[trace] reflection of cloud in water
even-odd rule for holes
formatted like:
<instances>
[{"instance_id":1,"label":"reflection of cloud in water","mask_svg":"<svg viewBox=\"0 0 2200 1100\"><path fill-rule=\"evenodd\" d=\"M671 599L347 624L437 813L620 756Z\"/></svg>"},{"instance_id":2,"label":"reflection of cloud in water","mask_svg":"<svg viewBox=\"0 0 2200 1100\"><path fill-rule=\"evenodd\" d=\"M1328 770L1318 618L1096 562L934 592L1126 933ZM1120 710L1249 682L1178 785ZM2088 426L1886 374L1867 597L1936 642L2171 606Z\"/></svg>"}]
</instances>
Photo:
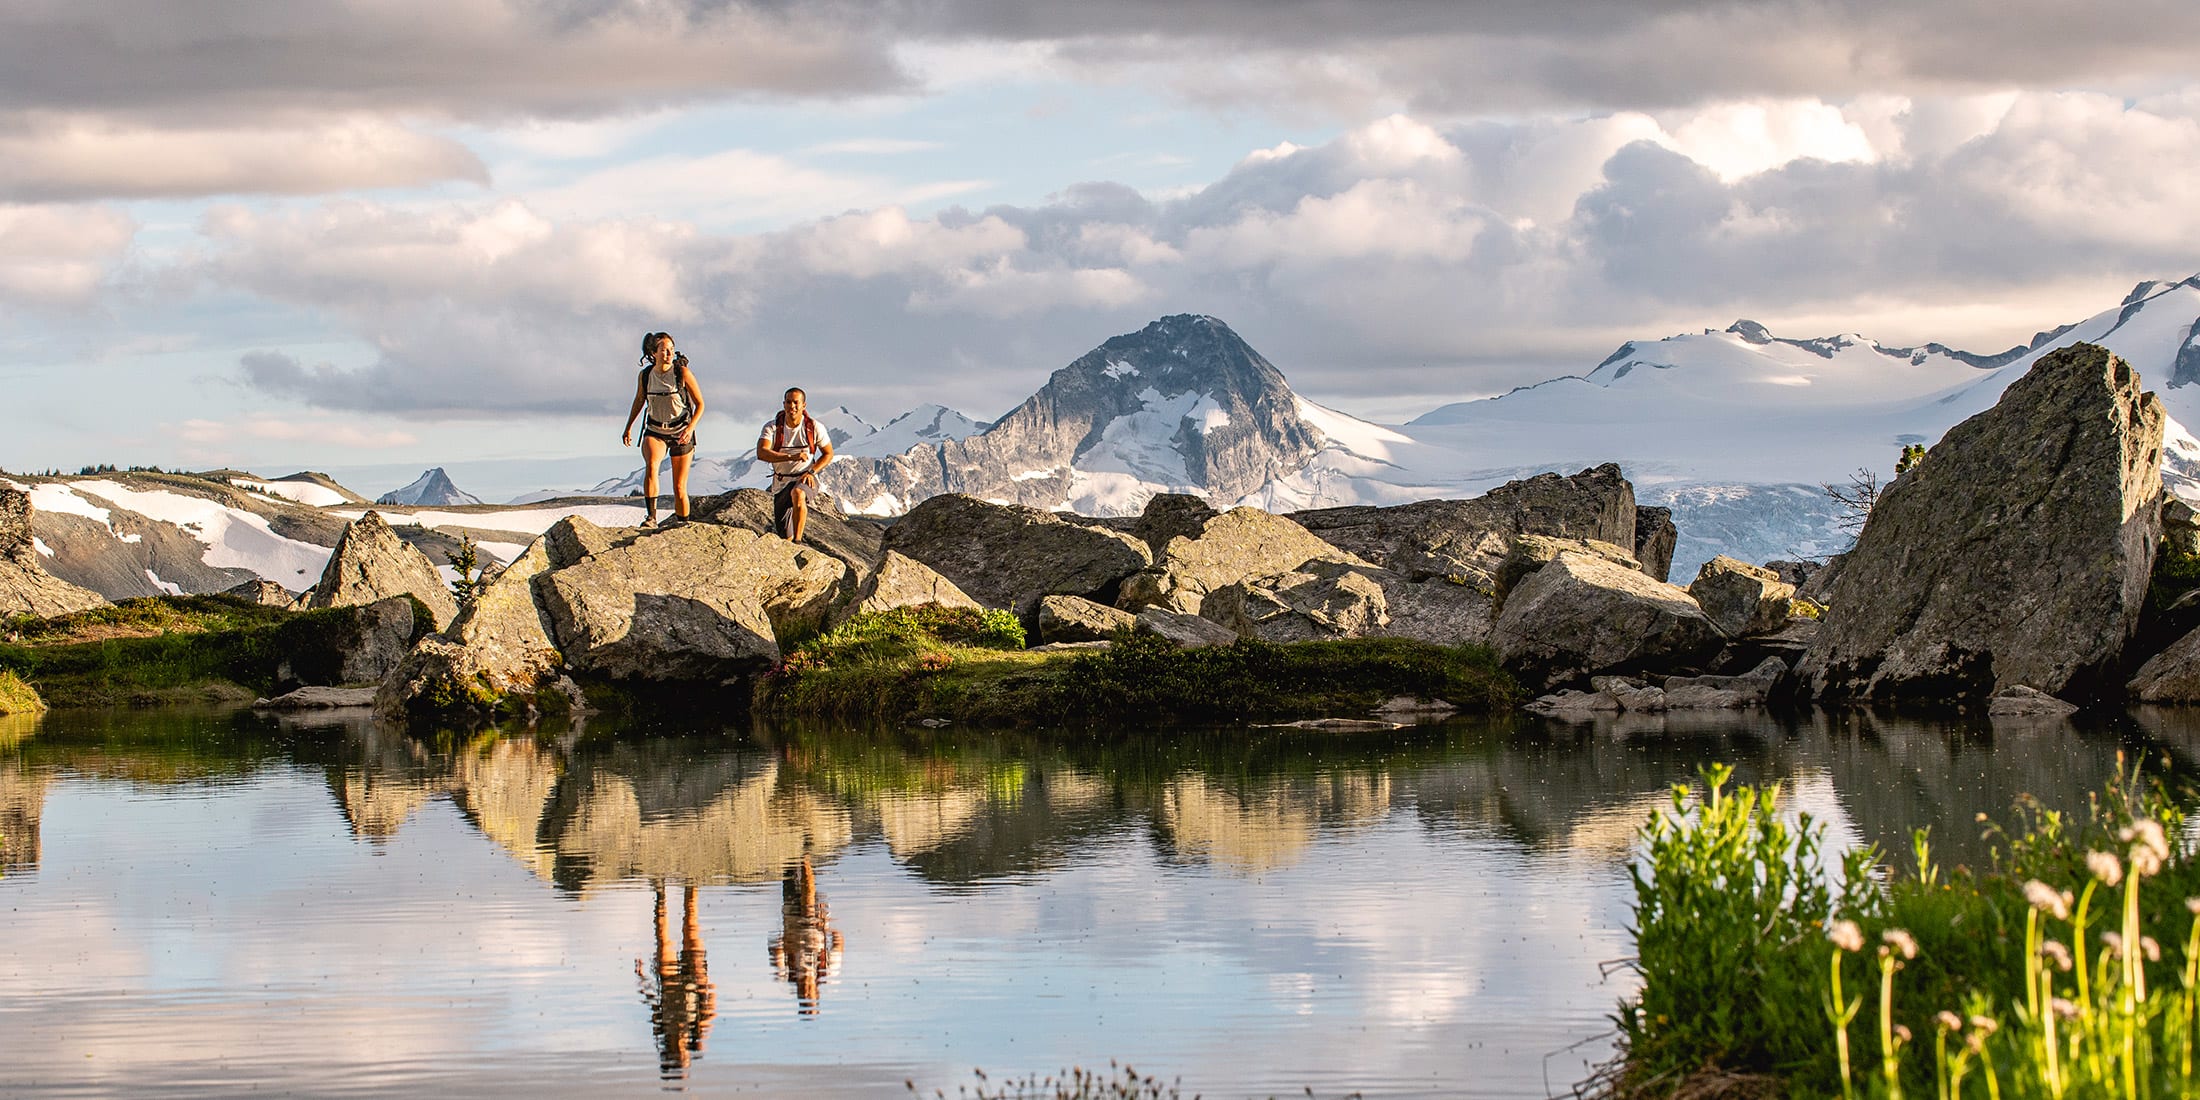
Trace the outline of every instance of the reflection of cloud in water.
<instances>
[{"instance_id":1,"label":"reflection of cloud in water","mask_svg":"<svg viewBox=\"0 0 2200 1100\"><path fill-rule=\"evenodd\" d=\"M1339 831L1373 823L1387 813L1391 804L1391 783L1387 774L1333 773L1308 781L1295 781L1248 791L1223 787L1198 774L1179 776L1167 785L1158 808L1159 824L1171 836L1178 858L1205 861L1248 874L1288 867L1299 861L1321 827Z\"/></svg>"}]
</instances>

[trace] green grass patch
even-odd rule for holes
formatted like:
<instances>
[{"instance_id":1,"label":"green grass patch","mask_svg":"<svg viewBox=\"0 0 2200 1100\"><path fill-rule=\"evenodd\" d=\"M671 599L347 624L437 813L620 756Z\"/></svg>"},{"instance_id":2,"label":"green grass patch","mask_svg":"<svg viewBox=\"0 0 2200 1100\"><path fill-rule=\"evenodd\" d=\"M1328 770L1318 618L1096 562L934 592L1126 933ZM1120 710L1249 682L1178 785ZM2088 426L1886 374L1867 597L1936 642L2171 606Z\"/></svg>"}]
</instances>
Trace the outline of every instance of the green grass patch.
<instances>
[{"instance_id":1,"label":"green grass patch","mask_svg":"<svg viewBox=\"0 0 2200 1100\"><path fill-rule=\"evenodd\" d=\"M334 683L356 631L356 611L345 607L296 613L220 596L146 597L54 619L11 622L0 646L0 669L32 684L50 707L82 707L240 701L273 690L285 663L302 682ZM426 611L415 602L415 638L433 625Z\"/></svg>"},{"instance_id":2,"label":"green grass patch","mask_svg":"<svg viewBox=\"0 0 2200 1100\"><path fill-rule=\"evenodd\" d=\"M33 714L45 710L46 706L36 690L12 671L0 669L0 716L22 714Z\"/></svg>"},{"instance_id":3,"label":"green grass patch","mask_svg":"<svg viewBox=\"0 0 2200 1100\"><path fill-rule=\"evenodd\" d=\"M1618 1015L1626 1058L1605 1083L1607 1095L1623 1097L1730 1094L1806 1097L2159 1097L2200 1095L2200 918L2186 901L2200 894L2200 872L2178 806L2158 787L2129 777L2102 793L2090 815L2064 816L2022 803L2008 829L1988 826L1992 865L1978 870L1936 866L1926 835L1914 837L1909 870L1899 870L1874 849L1847 853L1839 873L1828 872L1820 823L1783 820L1774 789L1725 789L1727 771L1712 768L1701 791L1677 789L1671 806L1642 830L1643 857L1635 864L1637 966L1644 982L1640 998Z\"/></svg>"},{"instance_id":4,"label":"green grass patch","mask_svg":"<svg viewBox=\"0 0 2200 1100\"><path fill-rule=\"evenodd\" d=\"M1021 649L1022 633L1006 615L926 607L862 616L796 650L757 687L757 709L770 716L899 722L929 718L990 725L1036 726L1108 722L1160 725L1225 723L1248 719L1363 714L1390 697L1442 698L1466 711L1496 711L1515 705L1520 690L1486 647L1449 647L1397 639L1359 639L1281 644L1245 641L1229 646L1183 649L1152 635L1119 634L1110 649L1071 653L1035 653Z\"/></svg>"}]
</instances>

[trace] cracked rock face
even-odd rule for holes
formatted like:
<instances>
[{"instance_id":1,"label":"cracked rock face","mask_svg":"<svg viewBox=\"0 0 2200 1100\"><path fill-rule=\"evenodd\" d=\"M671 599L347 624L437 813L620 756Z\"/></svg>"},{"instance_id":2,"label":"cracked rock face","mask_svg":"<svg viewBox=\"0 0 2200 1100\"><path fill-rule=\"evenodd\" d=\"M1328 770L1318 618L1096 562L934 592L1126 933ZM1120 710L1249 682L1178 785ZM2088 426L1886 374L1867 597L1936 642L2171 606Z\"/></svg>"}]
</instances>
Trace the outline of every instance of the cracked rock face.
<instances>
[{"instance_id":1,"label":"cracked rock face","mask_svg":"<svg viewBox=\"0 0 2200 1100\"><path fill-rule=\"evenodd\" d=\"M2100 690L2136 626L2159 540L2163 409L2129 365L2098 346L2080 344L2047 355L2007 390L1998 405L1952 428L1923 463L1888 486L1828 590L1829 612L1798 670L1820 697L1947 701L1983 698L2017 684L2054 694Z\"/></svg>"},{"instance_id":2,"label":"cracked rock face","mask_svg":"<svg viewBox=\"0 0 2200 1100\"><path fill-rule=\"evenodd\" d=\"M305 597L306 608L365 606L392 596L410 594L427 606L439 630L447 626L458 612L456 600L436 569L421 552L405 542L376 512L370 511L347 526L317 584Z\"/></svg>"},{"instance_id":3,"label":"cracked rock face","mask_svg":"<svg viewBox=\"0 0 2200 1100\"><path fill-rule=\"evenodd\" d=\"M102 606L108 602L102 595L46 573L33 543L31 529L32 507L28 494L0 484L0 617L26 614L46 618Z\"/></svg>"}]
</instances>

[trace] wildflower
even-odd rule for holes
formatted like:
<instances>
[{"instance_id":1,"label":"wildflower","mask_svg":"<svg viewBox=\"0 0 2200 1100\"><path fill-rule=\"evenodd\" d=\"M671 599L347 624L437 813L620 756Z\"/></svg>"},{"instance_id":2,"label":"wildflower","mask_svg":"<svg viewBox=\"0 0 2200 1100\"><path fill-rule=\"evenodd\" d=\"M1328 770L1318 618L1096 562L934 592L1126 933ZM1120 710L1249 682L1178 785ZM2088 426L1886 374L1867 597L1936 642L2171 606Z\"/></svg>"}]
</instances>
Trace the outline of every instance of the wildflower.
<instances>
[{"instance_id":1,"label":"wildflower","mask_svg":"<svg viewBox=\"0 0 2200 1100\"><path fill-rule=\"evenodd\" d=\"M1998 1021L1985 1015L1972 1015L1969 1019L1969 1025L1983 1034L1990 1035L1998 1031Z\"/></svg>"},{"instance_id":2,"label":"wildflower","mask_svg":"<svg viewBox=\"0 0 2200 1100\"><path fill-rule=\"evenodd\" d=\"M1827 938L1839 949L1846 952L1859 952L1863 946L1863 938L1861 930L1855 922L1847 920L1840 920L1833 923L1827 931Z\"/></svg>"},{"instance_id":3,"label":"wildflower","mask_svg":"<svg viewBox=\"0 0 2200 1100\"><path fill-rule=\"evenodd\" d=\"M2058 970L2066 972L2073 970L2074 963L2070 950L2058 941L2046 940L2041 943L2039 950L2041 956L2052 961Z\"/></svg>"},{"instance_id":4,"label":"wildflower","mask_svg":"<svg viewBox=\"0 0 2200 1100\"><path fill-rule=\"evenodd\" d=\"M2120 934L2113 931L2104 931L2099 935L2103 946L2112 958L2122 958L2124 950L2124 944Z\"/></svg>"},{"instance_id":5,"label":"wildflower","mask_svg":"<svg viewBox=\"0 0 2200 1100\"><path fill-rule=\"evenodd\" d=\"M2087 853L2086 862L2089 872L2105 885L2113 888L2121 882L2123 873L2120 861L2112 853L2097 851Z\"/></svg>"},{"instance_id":6,"label":"wildflower","mask_svg":"<svg viewBox=\"0 0 2200 1100\"><path fill-rule=\"evenodd\" d=\"M1964 1023L1963 1019L1951 1011L1943 1010L1935 1014L1934 1019L1942 1029L1948 1032L1956 1032L1962 1030Z\"/></svg>"},{"instance_id":7,"label":"wildflower","mask_svg":"<svg viewBox=\"0 0 2200 1100\"><path fill-rule=\"evenodd\" d=\"M2141 935L2140 946L2141 952L2149 962L2159 962L2161 957L2161 951L2159 943L2153 937Z\"/></svg>"},{"instance_id":8,"label":"wildflower","mask_svg":"<svg viewBox=\"0 0 2200 1100\"><path fill-rule=\"evenodd\" d=\"M2164 829L2159 822L2149 819L2138 819L2119 833L2120 839L2133 845L2134 853L2142 847L2152 853L2158 862L2168 858L2169 848Z\"/></svg>"},{"instance_id":9,"label":"wildflower","mask_svg":"<svg viewBox=\"0 0 2200 1100\"><path fill-rule=\"evenodd\" d=\"M2078 1013L2076 1005L2068 999L2058 997L2052 999L2050 1005L2052 1011L2059 1017L2066 1020L2075 1018Z\"/></svg>"},{"instance_id":10,"label":"wildflower","mask_svg":"<svg viewBox=\"0 0 2200 1100\"><path fill-rule=\"evenodd\" d=\"M1893 1033L1898 1045L1906 1045L1912 1040L1912 1033L1906 1025L1896 1024L1893 1028Z\"/></svg>"},{"instance_id":11,"label":"wildflower","mask_svg":"<svg viewBox=\"0 0 2200 1100\"><path fill-rule=\"evenodd\" d=\"M2184 903L2189 912L2200 917L2200 897L2188 897Z\"/></svg>"},{"instance_id":12,"label":"wildflower","mask_svg":"<svg viewBox=\"0 0 2200 1100\"><path fill-rule=\"evenodd\" d=\"M2141 878L2151 876L2159 872L2163 865L2163 859L2152 848L2142 845L2134 845L2130 851L2129 856L2133 873Z\"/></svg>"},{"instance_id":13,"label":"wildflower","mask_svg":"<svg viewBox=\"0 0 2200 1100\"><path fill-rule=\"evenodd\" d=\"M2024 885L2023 890L2026 900L2033 908L2050 915L2059 920L2069 920L2070 910L2063 897L2040 880L2029 880Z\"/></svg>"},{"instance_id":14,"label":"wildflower","mask_svg":"<svg viewBox=\"0 0 2200 1100\"><path fill-rule=\"evenodd\" d=\"M1889 929L1883 933L1883 940L1888 947L1899 954L1904 960L1914 959L1918 952L1917 942L1911 934L1902 929Z\"/></svg>"}]
</instances>

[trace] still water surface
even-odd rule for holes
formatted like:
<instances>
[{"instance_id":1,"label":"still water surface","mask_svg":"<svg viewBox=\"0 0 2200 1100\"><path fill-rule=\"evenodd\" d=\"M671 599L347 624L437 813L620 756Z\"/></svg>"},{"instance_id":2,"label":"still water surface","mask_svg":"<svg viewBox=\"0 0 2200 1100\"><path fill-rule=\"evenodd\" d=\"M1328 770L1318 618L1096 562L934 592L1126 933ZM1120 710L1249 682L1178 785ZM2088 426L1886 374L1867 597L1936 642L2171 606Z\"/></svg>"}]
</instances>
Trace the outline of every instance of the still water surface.
<instances>
[{"instance_id":1,"label":"still water surface","mask_svg":"<svg viewBox=\"0 0 2200 1100\"><path fill-rule=\"evenodd\" d=\"M1735 762L1743 781L1783 780L1792 806L1829 823L1835 842L1907 851L1909 830L1930 824L1944 860L1979 861L1975 813L2003 814L2020 793L2072 808L2116 769L2119 751L2186 773L2200 720L2145 711L2099 728L1760 714L1585 727L1507 717L1384 735L1253 732L1062 737L618 730L414 739L361 720L278 722L245 713L58 714L0 729L0 1094L429 1094L899 1096L1000 1078L1122 1060L1208 1096L1532 1096L1563 1094L1612 1053L1609 1013L1630 992L1627 859L1633 828L1705 761Z\"/></svg>"}]
</instances>

